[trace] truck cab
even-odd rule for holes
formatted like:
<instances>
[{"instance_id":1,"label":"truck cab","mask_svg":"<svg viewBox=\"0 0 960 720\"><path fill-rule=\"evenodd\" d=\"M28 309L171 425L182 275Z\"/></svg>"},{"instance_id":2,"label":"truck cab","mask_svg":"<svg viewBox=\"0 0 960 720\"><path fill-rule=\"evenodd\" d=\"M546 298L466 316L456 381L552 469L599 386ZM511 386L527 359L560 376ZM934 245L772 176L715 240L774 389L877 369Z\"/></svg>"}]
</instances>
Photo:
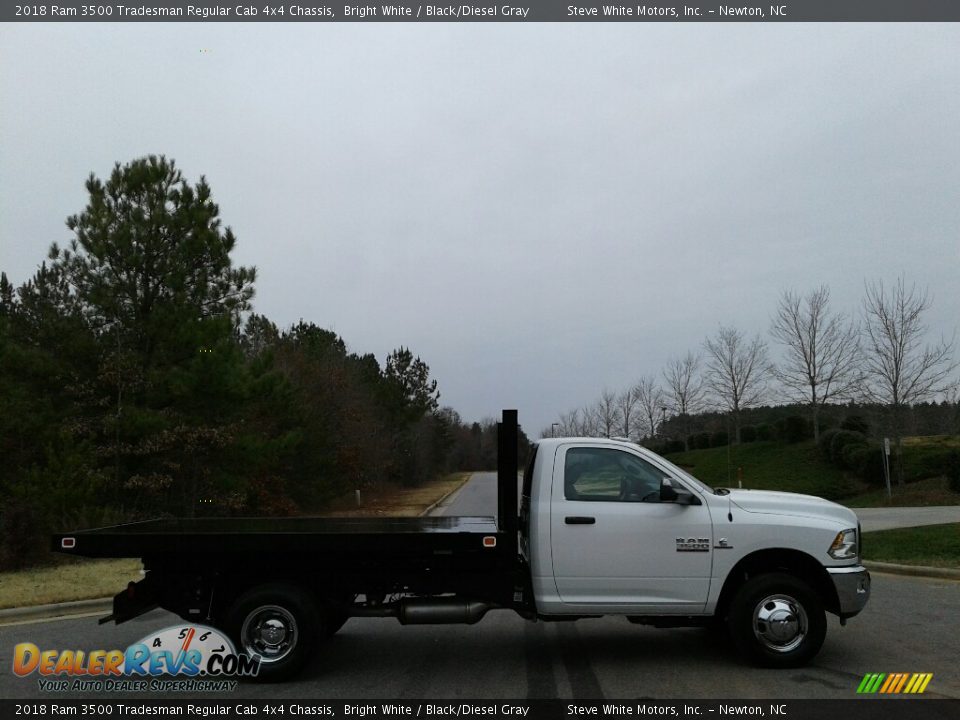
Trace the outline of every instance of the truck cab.
<instances>
[{"instance_id":1,"label":"truck cab","mask_svg":"<svg viewBox=\"0 0 960 720\"><path fill-rule=\"evenodd\" d=\"M842 622L861 611L869 596L870 574L858 563L859 526L853 511L820 498L790 493L711 488L681 468L638 445L625 441L591 438L543 439L535 446L524 473L520 517L520 554L530 568L530 580L538 615L544 618L622 614L634 621L665 626L710 624L728 629L750 657L772 666L804 663L817 652L825 634L824 610L838 615Z\"/></svg>"}]
</instances>

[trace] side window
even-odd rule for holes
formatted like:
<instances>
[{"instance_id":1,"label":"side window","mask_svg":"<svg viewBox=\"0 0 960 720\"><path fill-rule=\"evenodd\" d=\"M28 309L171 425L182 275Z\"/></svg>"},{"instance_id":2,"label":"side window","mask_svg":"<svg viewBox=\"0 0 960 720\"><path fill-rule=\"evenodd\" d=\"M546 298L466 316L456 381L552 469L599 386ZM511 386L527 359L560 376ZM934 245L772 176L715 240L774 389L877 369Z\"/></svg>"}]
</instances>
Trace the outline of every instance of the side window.
<instances>
[{"instance_id":1,"label":"side window","mask_svg":"<svg viewBox=\"0 0 960 720\"><path fill-rule=\"evenodd\" d=\"M583 447L567 449L565 457L564 470L564 495L567 500L592 501L659 502L660 486L665 474L645 461L627 452L610 448L598 448Z\"/></svg>"}]
</instances>

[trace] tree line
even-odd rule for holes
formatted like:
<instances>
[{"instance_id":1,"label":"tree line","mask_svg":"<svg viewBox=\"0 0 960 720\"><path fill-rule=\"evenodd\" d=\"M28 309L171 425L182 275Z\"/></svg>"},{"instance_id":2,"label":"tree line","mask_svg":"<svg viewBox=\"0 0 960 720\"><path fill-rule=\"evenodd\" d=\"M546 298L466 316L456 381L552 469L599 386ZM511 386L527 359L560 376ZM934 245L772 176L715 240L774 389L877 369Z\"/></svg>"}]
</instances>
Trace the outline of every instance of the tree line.
<instances>
[{"instance_id":1,"label":"tree line","mask_svg":"<svg viewBox=\"0 0 960 720\"><path fill-rule=\"evenodd\" d=\"M938 400L949 407L949 432L960 432L960 401L953 339L928 342L924 315L932 303L928 291L899 277L892 286L880 280L866 282L859 314L853 315L831 310L829 287L820 286L803 295L788 289L781 294L770 323L769 336L782 352L779 361L771 360L768 341L758 333L751 337L733 326L722 326L698 348L670 360L659 375L646 374L633 385L619 392L604 390L596 402L561 415L541 436L621 436L649 443L674 439L688 450L695 433L702 432L706 420L717 414L731 425L729 443L741 443L746 414L771 402L803 408L815 440L824 424L824 413L839 405L848 404L850 414L867 411L881 419L877 429L893 437L895 459L902 457L902 438L918 407ZM903 481L902 462L895 462L897 479Z\"/></svg>"},{"instance_id":2,"label":"tree line","mask_svg":"<svg viewBox=\"0 0 960 720\"><path fill-rule=\"evenodd\" d=\"M152 156L115 166L105 182L91 174L85 185L90 197L85 209L66 220L73 237L66 247L53 246L33 277L17 287L0 273L0 452L5 470L0 479L0 569L27 565L45 556L48 532L165 515L283 515L315 512L336 495L388 481L412 485L446 471L488 469L495 465L496 427L493 421L466 425L452 409L439 406L440 392L427 364L407 347L396 348L381 364L374 355L350 352L342 337L309 321L282 328L252 308L257 269L233 264L236 236L223 224L205 179L191 185L171 159Z\"/></svg>"}]
</instances>

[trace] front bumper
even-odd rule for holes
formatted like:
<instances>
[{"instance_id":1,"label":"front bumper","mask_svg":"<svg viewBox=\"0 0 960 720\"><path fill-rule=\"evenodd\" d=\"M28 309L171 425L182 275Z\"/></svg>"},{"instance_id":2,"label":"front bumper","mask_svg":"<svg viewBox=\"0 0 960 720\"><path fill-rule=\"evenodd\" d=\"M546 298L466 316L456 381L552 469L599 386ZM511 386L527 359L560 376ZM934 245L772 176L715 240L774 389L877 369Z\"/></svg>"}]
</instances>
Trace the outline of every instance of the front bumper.
<instances>
[{"instance_id":1,"label":"front bumper","mask_svg":"<svg viewBox=\"0 0 960 720\"><path fill-rule=\"evenodd\" d=\"M838 598L839 610L839 618L843 621L858 614L865 606L870 597L871 583L870 573L863 567L858 565L843 567L830 567L826 568L834 584Z\"/></svg>"}]
</instances>

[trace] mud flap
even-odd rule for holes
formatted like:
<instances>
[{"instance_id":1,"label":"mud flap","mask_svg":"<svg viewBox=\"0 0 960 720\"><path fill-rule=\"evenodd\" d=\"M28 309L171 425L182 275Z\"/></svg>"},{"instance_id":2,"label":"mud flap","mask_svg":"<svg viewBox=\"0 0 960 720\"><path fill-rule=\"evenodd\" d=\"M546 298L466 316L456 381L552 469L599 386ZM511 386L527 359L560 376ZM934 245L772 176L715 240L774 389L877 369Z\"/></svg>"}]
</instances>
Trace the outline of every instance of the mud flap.
<instances>
[{"instance_id":1,"label":"mud flap","mask_svg":"<svg viewBox=\"0 0 960 720\"><path fill-rule=\"evenodd\" d=\"M160 595L149 577L135 583L131 581L125 590L114 596L113 601L113 611L111 615L101 618L97 624L104 624L111 621L119 624L135 618L158 607L160 603Z\"/></svg>"}]
</instances>

